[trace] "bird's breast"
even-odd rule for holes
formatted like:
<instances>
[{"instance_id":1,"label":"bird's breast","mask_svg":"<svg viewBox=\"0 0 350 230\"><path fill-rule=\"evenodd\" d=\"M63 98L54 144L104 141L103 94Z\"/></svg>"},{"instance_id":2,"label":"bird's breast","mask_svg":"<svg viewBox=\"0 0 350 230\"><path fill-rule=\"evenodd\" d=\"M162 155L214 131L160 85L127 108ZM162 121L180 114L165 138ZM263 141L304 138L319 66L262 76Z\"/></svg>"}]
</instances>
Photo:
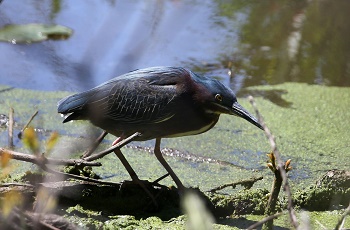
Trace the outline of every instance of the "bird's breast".
<instances>
[{"instance_id":1,"label":"bird's breast","mask_svg":"<svg viewBox=\"0 0 350 230\"><path fill-rule=\"evenodd\" d=\"M168 138L179 137L184 136L195 135L206 132L207 131L213 127L217 122L216 118L215 120L211 120L210 122L206 123L201 126L178 132L164 137ZM185 124L183 125L188 125L189 128L190 126L190 124Z\"/></svg>"}]
</instances>

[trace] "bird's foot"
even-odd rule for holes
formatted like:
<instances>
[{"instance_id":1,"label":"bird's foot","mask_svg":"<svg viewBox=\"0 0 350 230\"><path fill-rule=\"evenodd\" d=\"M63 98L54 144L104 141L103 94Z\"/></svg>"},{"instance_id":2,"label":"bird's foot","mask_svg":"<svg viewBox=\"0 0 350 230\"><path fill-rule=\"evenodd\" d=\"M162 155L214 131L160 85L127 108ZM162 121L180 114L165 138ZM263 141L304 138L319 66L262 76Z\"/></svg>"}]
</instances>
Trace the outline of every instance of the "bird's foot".
<instances>
[{"instance_id":1,"label":"bird's foot","mask_svg":"<svg viewBox=\"0 0 350 230\"><path fill-rule=\"evenodd\" d=\"M140 186L151 199L153 204L154 204L155 208L158 209L158 204L156 200L156 198L151 191L155 192L154 191L155 189L152 182L150 182L147 180L141 180L137 178L133 178L133 180L131 181L123 181L121 186L120 189L122 189L126 187L135 186Z\"/></svg>"},{"instance_id":2,"label":"bird's foot","mask_svg":"<svg viewBox=\"0 0 350 230\"><path fill-rule=\"evenodd\" d=\"M150 191L151 190L153 189L153 182L151 182L147 180L124 180L121 185L120 189L129 188L135 188L139 187L144 188L142 187L149 188Z\"/></svg>"}]
</instances>

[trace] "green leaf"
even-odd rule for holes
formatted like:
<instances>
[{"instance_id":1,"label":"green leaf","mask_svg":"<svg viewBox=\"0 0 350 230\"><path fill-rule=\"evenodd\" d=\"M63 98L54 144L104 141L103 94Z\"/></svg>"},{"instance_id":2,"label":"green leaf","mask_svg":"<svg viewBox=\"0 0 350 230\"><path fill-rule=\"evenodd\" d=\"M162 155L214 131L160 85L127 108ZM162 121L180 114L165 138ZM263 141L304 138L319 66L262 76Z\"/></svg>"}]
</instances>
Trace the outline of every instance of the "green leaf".
<instances>
[{"instance_id":1,"label":"green leaf","mask_svg":"<svg viewBox=\"0 0 350 230\"><path fill-rule=\"evenodd\" d=\"M6 25L0 29L0 41L9 42L14 44L23 43L41 42L50 39L57 40L66 39L70 37L73 31L69 28L59 25L32 24L18 25L12 24L14 25Z\"/></svg>"},{"instance_id":2,"label":"green leaf","mask_svg":"<svg viewBox=\"0 0 350 230\"><path fill-rule=\"evenodd\" d=\"M46 153L50 153L53 148L57 142L59 135L58 137L58 132L55 132L51 133L51 135L49 139L46 143Z\"/></svg>"},{"instance_id":3,"label":"green leaf","mask_svg":"<svg viewBox=\"0 0 350 230\"><path fill-rule=\"evenodd\" d=\"M27 147L31 149L31 150L34 154L38 154L39 152L39 142L35 131L34 128L30 127L26 129L25 128L24 133L23 142Z\"/></svg>"}]
</instances>

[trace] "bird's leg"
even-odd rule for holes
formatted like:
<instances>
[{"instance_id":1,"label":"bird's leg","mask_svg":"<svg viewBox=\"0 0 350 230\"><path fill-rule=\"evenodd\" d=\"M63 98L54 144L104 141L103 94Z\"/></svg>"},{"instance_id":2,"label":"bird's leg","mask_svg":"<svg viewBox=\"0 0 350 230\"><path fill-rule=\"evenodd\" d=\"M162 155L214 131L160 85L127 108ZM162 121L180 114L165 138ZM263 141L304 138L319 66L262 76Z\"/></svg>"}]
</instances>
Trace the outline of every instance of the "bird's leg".
<instances>
[{"instance_id":1,"label":"bird's leg","mask_svg":"<svg viewBox=\"0 0 350 230\"><path fill-rule=\"evenodd\" d=\"M115 140L112 144L112 146L116 145L116 144L125 138L124 134L123 134Z\"/></svg>"},{"instance_id":2,"label":"bird's leg","mask_svg":"<svg viewBox=\"0 0 350 230\"><path fill-rule=\"evenodd\" d=\"M128 172L130 176L134 182L139 183L140 180L139 179L136 173L131 166L122 153L120 149L115 149L114 152L121 162L125 168ZM115 140L112 144L112 145L116 145L119 142L124 139L124 135L123 134Z\"/></svg>"},{"instance_id":3,"label":"bird's leg","mask_svg":"<svg viewBox=\"0 0 350 230\"><path fill-rule=\"evenodd\" d=\"M147 194L152 200L156 207L158 207L157 203L154 196L152 194L146 187L144 183L140 180L136 173L131 166L124 156L119 148L117 149L115 149L114 152L121 162L129 174L132 179L132 181L139 185ZM120 137L112 143L114 145L123 139Z\"/></svg>"},{"instance_id":4,"label":"bird's leg","mask_svg":"<svg viewBox=\"0 0 350 230\"><path fill-rule=\"evenodd\" d=\"M125 168L128 172L133 181L135 181L137 184L139 180L140 181L136 173L131 166L122 153L120 149L116 149L115 151L114 149L114 152L121 162Z\"/></svg>"},{"instance_id":5,"label":"bird's leg","mask_svg":"<svg viewBox=\"0 0 350 230\"><path fill-rule=\"evenodd\" d=\"M160 146L161 140L161 138L156 138L156 141L154 151L155 155L157 158L159 162L160 162L170 175L177 186L179 191L182 193L183 192L185 188L181 181L179 179L170 166L165 160L161 152Z\"/></svg>"}]
</instances>

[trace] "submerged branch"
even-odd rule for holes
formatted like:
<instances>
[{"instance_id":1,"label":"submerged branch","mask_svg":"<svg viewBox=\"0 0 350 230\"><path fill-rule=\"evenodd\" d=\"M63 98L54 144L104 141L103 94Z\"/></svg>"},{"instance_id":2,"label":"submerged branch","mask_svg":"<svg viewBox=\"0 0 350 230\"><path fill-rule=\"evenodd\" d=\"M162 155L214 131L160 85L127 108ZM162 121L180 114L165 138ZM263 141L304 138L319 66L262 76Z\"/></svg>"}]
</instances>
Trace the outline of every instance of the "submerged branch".
<instances>
[{"instance_id":1,"label":"submerged branch","mask_svg":"<svg viewBox=\"0 0 350 230\"><path fill-rule=\"evenodd\" d=\"M31 122L35 117L38 113L38 109L37 111L35 111L28 121L22 129L18 134L18 138L21 139L24 131L29 125Z\"/></svg>"},{"instance_id":2,"label":"submerged branch","mask_svg":"<svg viewBox=\"0 0 350 230\"><path fill-rule=\"evenodd\" d=\"M250 178L252 179L242 180L237 182L225 184L217 187L210 190L208 191L214 193L215 192L219 190L221 190L227 187L231 187L235 188L237 185L241 185L246 188L248 189L256 182L263 179L262 175L261 177L255 178L257 177Z\"/></svg>"}]
</instances>

